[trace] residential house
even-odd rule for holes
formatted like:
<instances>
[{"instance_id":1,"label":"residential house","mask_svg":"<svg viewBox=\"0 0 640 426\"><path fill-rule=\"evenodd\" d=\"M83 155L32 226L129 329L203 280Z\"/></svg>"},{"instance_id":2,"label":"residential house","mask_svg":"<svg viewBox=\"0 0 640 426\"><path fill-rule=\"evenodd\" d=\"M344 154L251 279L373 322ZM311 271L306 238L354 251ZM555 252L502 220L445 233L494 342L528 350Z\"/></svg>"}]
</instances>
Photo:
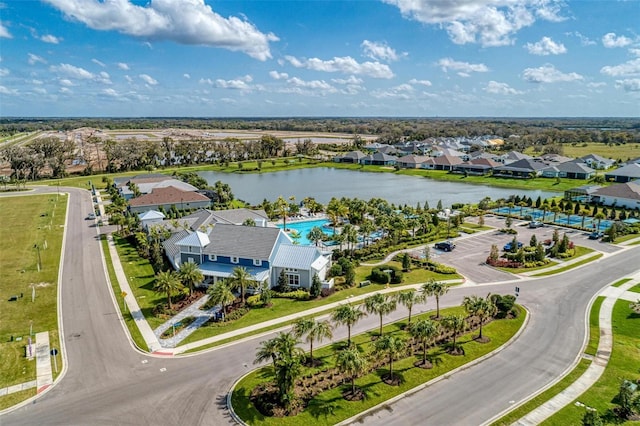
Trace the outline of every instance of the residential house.
<instances>
[{"instance_id":1,"label":"residential house","mask_svg":"<svg viewBox=\"0 0 640 426\"><path fill-rule=\"evenodd\" d=\"M334 157L333 161L335 162L342 163L348 163L359 164L361 159L365 157L367 155L362 152L357 150L356 151L352 151L341 156L338 156Z\"/></svg>"},{"instance_id":2,"label":"residential house","mask_svg":"<svg viewBox=\"0 0 640 426\"><path fill-rule=\"evenodd\" d=\"M611 168L615 165L615 160L605 158L600 156L596 154L590 154L577 158L585 163L590 167L597 170L603 170Z\"/></svg>"},{"instance_id":3,"label":"residential house","mask_svg":"<svg viewBox=\"0 0 640 426\"><path fill-rule=\"evenodd\" d=\"M166 211L170 210L172 207L179 210L185 210L197 208L206 208L210 206L211 200L207 197L201 194L191 191L185 191L172 186L167 187L154 188L151 192L129 200L129 210L134 213L141 213L150 210L160 210L161 208Z\"/></svg>"},{"instance_id":4,"label":"residential house","mask_svg":"<svg viewBox=\"0 0 640 426\"><path fill-rule=\"evenodd\" d=\"M396 164L397 157L388 155L380 152L376 152L376 153L368 155L364 157L360 160L360 164L367 165L373 165L392 166Z\"/></svg>"},{"instance_id":5,"label":"residential house","mask_svg":"<svg viewBox=\"0 0 640 426\"><path fill-rule=\"evenodd\" d=\"M611 171L605 174L605 179L612 182L623 183L632 181L636 179L640 179L640 163L631 163L619 168Z\"/></svg>"},{"instance_id":6,"label":"residential house","mask_svg":"<svg viewBox=\"0 0 640 426\"><path fill-rule=\"evenodd\" d=\"M522 160L529 160L534 158L530 156L516 151L511 151L507 153L502 155L494 160L504 163L505 165L513 163Z\"/></svg>"},{"instance_id":7,"label":"residential house","mask_svg":"<svg viewBox=\"0 0 640 426\"><path fill-rule=\"evenodd\" d=\"M530 157L513 162L494 168L493 176L506 177L529 178L538 176L541 174L541 170L548 166L543 163L535 160Z\"/></svg>"},{"instance_id":8,"label":"residential house","mask_svg":"<svg viewBox=\"0 0 640 426\"><path fill-rule=\"evenodd\" d=\"M496 167L500 167L502 164L495 161L489 158L475 158L468 161L462 163L454 167L453 171L457 173L461 173L471 175L490 175Z\"/></svg>"},{"instance_id":9,"label":"residential house","mask_svg":"<svg viewBox=\"0 0 640 426\"><path fill-rule=\"evenodd\" d=\"M431 157L409 154L411 155L406 155L397 159L396 164L401 168L407 168L416 169L421 168L421 165Z\"/></svg>"},{"instance_id":10,"label":"residential house","mask_svg":"<svg viewBox=\"0 0 640 426\"><path fill-rule=\"evenodd\" d=\"M435 170L440 170L453 171L454 167L464 162L463 161L462 158L456 156L442 155L443 156L433 157L422 163L422 168L430 169Z\"/></svg>"},{"instance_id":11,"label":"residential house","mask_svg":"<svg viewBox=\"0 0 640 426\"><path fill-rule=\"evenodd\" d=\"M592 197L594 193L603 187L599 185L584 185L579 187L569 189L564 191L564 199L569 200L575 201L579 201L583 203L587 203L592 201Z\"/></svg>"},{"instance_id":12,"label":"residential house","mask_svg":"<svg viewBox=\"0 0 640 426\"><path fill-rule=\"evenodd\" d=\"M174 178L170 176L158 174L151 174L147 175L140 175L130 178L120 178L114 181L114 185L118 188L119 192L127 201L134 197L134 192L130 185L134 184L140 194L148 194L157 188L165 188L171 186L179 189L183 191L195 191L199 190L195 186Z\"/></svg>"},{"instance_id":13,"label":"residential house","mask_svg":"<svg viewBox=\"0 0 640 426\"><path fill-rule=\"evenodd\" d=\"M592 201L603 205L610 206L623 207L629 209L640 209L640 181L634 181L625 183L615 184L607 187L603 187L595 191L592 195L591 199Z\"/></svg>"},{"instance_id":14,"label":"residential house","mask_svg":"<svg viewBox=\"0 0 640 426\"><path fill-rule=\"evenodd\" d=\"M543 177L556 178L583 179L583 180L592 178L595 175L596 171L584 163L577 161L569 161L547 167L541 170L541 174Z\"/></svg>"},{"instance_id":15,"label":"residential house","mask_svg":"<svg viewBox=\"0 0 640 426\"><path fill-rule=\"evenodd\" d=\"M147 210L138 216L141 223L142 228L148 230L151 226L160 225L166 217L163 213L155 210Z\"/></svg>"}]
</instances>

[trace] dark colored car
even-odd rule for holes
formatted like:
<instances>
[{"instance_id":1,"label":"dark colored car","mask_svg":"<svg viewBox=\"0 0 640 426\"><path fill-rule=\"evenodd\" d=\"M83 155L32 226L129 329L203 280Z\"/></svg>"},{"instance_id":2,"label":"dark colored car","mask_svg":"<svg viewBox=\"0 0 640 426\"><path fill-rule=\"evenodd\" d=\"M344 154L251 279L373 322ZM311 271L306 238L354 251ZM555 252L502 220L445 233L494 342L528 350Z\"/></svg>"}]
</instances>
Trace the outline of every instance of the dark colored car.
<instances>
[{"instance_id":1,"label":"dark colored car","mask_svg":"<svg viewBox=\"0 0 640 426\"><path fill-rule=\"evenodd\" d=\"M435 244L435 248L444 251L449 252L453 250L456 247L454 243L450 241L446 241L442 242L439 242Z\"/></svg>"},{"instance_id":2,"label":"dark colored car","mask_svg":"<svg viewBox=\"0 0 640 426\"><path fill-rule=\"evenodd\" d=\"M590 233L588 237L589 239L596 240L604 236L603 232L594 231Z\"/></svg>"},{"instance_id":3,"label":"dark colored car","mask_svg":"<svg viewBox=\"0 0 640 426\"><path fill-rule=\"evenodd\" d=\"M539 221L533 221L529 223L528 227L533 229L537 228L545 226L544 225L544 223Z\"/></svg>"},{"instance_id":4,"label":"dark colored car","mask_svg":"<svg viewBox=\"0 0 640 426\"><path fill-rule=\"evenodd\" d=\"M504 251L511 251L512 249L512 242L508 242L503 248ZM517 243L517 247L518 249L522 248L523 244L522 243L518 241Z\"/></svg>"}]
</instances>

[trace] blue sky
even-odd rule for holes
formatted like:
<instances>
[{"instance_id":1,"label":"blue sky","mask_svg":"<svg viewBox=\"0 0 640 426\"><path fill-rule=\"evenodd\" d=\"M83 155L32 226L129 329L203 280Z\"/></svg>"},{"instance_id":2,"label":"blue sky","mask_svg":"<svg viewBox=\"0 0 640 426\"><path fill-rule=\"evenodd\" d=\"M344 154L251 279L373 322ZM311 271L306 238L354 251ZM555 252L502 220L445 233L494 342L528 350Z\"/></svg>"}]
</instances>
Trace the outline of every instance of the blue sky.
<instances>
[{"instance_id":1,"label":"blue sky","mask_svg":"<svg viewBox=\"0 0 640 426\"><path fill-rule=\"evenodd\" d=\"M570 1L544 0L288 0L219 1L203 0L58 0L26 1L0 0L0 116L185 116L212 117L299 116L633 116L640 116L640 0Z\"/></svg>"}]
</instances>

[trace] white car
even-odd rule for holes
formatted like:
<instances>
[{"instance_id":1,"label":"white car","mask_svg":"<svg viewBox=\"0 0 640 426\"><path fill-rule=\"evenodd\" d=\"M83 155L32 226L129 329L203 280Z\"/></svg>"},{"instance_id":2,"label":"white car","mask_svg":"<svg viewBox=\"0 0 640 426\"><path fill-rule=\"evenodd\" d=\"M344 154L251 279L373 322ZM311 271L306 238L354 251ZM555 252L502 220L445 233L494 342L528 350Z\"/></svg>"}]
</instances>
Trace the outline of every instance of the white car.
<instances>
[{"instance_id":1,"label":"white car","mask_svg":"<svg viewBox=\"0 0 640 426\"><path fill-rule=\"evenodd\" d=\"M87 220L95 220L96 216L94 212L90 212L92 213L89 213L86 219Z\"/></svg>"}]
</instances>

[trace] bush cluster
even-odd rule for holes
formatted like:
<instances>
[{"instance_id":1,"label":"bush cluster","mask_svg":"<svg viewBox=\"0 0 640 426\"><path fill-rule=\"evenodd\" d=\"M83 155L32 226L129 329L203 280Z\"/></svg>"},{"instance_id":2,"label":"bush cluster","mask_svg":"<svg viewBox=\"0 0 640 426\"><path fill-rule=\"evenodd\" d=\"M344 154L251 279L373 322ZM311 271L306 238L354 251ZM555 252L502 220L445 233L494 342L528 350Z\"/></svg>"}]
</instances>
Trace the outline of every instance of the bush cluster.
<instances>
[{"instance_id":1,"label":"bush cluster","mask_svg":"<svg viewBox=\"0 0 640 426\"><path fill-rule=\"evenodd\" d=\"M300 289L299 290L295 290L287 292L282 293L280 292L276 292L274 293L274 297L279 298L284 298L296 300L305 301L310 299L310 295L308 291Z\"/></svg>"},{"instance_id":2,"label":"bush cluster","mask_svg":"<svg viewBox=\"0 0 640 426\"><path fill-rule=\"evenodd\" d=\"M401 270L395 266L391 265L385 265L373 268L369 277L366 277L374 282L382 284L386 284L390 282L392 284L397 284L401 283L403 278L403 274ZM388 273L383 271L387 270L391 271Z\"/></svg>"}]
</instances>

